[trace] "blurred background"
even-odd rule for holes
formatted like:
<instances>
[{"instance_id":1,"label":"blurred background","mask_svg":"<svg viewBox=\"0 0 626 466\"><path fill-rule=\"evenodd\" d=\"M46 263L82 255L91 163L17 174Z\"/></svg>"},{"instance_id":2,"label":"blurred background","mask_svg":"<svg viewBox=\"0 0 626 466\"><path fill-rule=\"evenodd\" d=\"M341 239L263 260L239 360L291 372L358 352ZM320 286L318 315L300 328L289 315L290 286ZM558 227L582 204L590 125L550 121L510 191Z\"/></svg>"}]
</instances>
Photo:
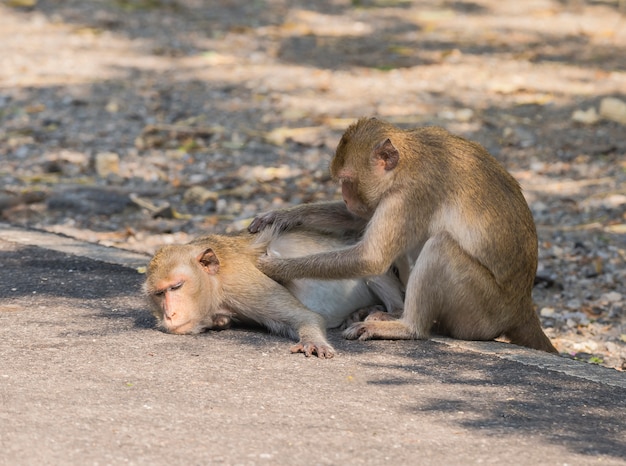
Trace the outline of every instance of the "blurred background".
<instances>
[{"instance_id":1,"label":"blurred background","mask_svg":"<svg viewBox=\"0 0 626 466\"><path fill-rule=\"evenodd\" d=\"M60 233L88 241L149 253L163 243L185 242L204 232L232 232L246 227L256 213L293 204L338 198L338 190L328 175L328 163L344 129L359 116L376 116L406 128L435 124L481 143L519 180L536 219L540 238L540 261L535 297L544 327L560 351L589 362L626 370L626 3L622 0L437 1L385 0L288 1L281 0L0 0L0 221Z\"/></svg>"}]
</instances>

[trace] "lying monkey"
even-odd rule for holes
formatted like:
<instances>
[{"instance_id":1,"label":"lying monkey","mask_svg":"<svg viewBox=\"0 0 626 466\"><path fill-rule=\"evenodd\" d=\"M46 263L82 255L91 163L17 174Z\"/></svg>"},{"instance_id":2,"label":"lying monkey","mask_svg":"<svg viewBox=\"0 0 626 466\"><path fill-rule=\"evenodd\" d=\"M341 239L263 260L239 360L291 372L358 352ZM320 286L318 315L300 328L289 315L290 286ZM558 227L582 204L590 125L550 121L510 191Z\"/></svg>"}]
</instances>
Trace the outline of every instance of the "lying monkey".
<instances>
[{"instance_id":1,"label":"lying monkey","mask_svg":"<svg viewBox=\"0 0 626 466\"><path fill-rule=\"evenodd\" d=\"M382 303L390 311L401 309L403 296L400 283L392 273L361 279L329 280L300 279L278 284L256 268L257 259L263 255L285 258L299 257L307 254L333 251L353 244L357 239L297 229L279 234L269 228L261 235L254 236L244 231L234 236L212 235L199 238L187 244L165 246L158 250L149 264L144 288L160 326L170 333L183 334L195 334L212 329L225 329L235 322L261 324L273 332L300 340L290 351L304 353L307 357L314 354L321 358L333 358L334 350L327 340L325 329L339 326L350 314L359 309Z\"/></svg>"}]
</instances>

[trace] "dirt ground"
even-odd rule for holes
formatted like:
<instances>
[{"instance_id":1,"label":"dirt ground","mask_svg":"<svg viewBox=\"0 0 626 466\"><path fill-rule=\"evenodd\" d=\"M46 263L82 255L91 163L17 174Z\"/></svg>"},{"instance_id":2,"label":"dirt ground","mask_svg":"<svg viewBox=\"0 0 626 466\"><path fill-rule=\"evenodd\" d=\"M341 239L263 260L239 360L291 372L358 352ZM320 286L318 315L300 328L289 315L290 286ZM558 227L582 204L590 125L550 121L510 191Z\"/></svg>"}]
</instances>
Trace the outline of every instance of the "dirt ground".
<instances>
[{"instance_id":1,"label":"dirt ground","mask_svg":"<svg viewBox=\"0 0 626 466\"><path fill-rule=\"evenodd\" d=\"M343 131L356 117L374 115L405 127L436 124L483 144L521 183L536 220L540 239L540 261L535 298L546 331L563 354L621 370L626 369L626 114L626 34L626 4L615 1L448 1L354 0L350 1L146 0L2 0L0 6L0 211L4 221L137 251L153 252L159 244L186 241L203 232L227 232L244 228L257 212L293 204L338 198L337 188L328 177L328 162Z\"/></svg>"}]
</instances>

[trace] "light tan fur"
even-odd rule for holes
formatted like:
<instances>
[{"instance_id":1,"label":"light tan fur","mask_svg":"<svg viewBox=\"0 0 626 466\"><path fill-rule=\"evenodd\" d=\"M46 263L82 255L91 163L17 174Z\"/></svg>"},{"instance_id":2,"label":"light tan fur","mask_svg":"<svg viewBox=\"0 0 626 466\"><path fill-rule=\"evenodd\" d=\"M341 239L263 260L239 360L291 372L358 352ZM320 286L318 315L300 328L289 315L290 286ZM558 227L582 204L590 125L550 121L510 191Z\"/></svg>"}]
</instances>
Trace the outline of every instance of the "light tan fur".
<instances>
[{"instance_id":1,"label":"light tan fur","mask_svg":"<svg viewBox=\"0 0 626 466\"><path fill-rule=\"evenodd\" d=\"M311 231L296 230L280 234L268 228L262 235L253 236L246 232L232 236L212 235L199 238L188 244L163 246L154 256L149 264L144 289L150 301L152 311L161 327L172 334L196 334L206 330L228 328L233 322L254 323L267 327L270 331L298 339L298 344L292 347L292 352L302 352L307 356L314 354L323 358L331 358L335 351L326 339L325 329L338 326L355 310L383 302L389 310L402 308L402 292L400 282L390 272L372 278L322 281L312 280L293 280L281 285L260 272L255 265L261 255L287 258L301 256L308 253L335 250L353 243L354 239Z\"/></svg>"}]
</instances>

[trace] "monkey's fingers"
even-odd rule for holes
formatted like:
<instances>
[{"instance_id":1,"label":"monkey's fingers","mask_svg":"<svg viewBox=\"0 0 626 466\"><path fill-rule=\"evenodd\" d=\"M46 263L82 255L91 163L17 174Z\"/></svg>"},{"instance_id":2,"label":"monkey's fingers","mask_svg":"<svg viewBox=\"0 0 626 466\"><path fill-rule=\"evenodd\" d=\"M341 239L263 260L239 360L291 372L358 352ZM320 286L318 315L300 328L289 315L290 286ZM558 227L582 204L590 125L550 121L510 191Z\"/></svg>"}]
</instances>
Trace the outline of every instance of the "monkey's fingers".
<instances>
[{"instance_id":1,"label":"monkey's fingers","mask_svg":"<svg viewBox=\"0 0 626 466\"><path fill-rule=\"evenodd\" d=\"M274 212L268 212L261 214L257 215L252 221L248 227L248 231L251 233L257 233L264 229L275 221L275 216Z\"/></svg>"},{"instance_id":2,"label":"monkey's fingers","mask_svg":"<svg viewBox=\"0 0 626 466\"><path fill-rule=\"evenodd\" d=\"M299 342L299 343L291 347L291 353L304 353L305 357L309 357L314 354L323 359L329 359L334 357L334 351L333 347L326 343L304 342Z\"/></svg>"},{"instance_id":3,"label":"monkey's fingers","mask_svg":"<svg viewBox=\"0 0 626 466\"><path fill-rule=\"evenodd\" d=\"M282 270L281 265L281 260L267 255L261 255L257 260L257 268L262 272L276 281L281 283L285 280L281 273Z\"/></svg>"}]
</instances>

